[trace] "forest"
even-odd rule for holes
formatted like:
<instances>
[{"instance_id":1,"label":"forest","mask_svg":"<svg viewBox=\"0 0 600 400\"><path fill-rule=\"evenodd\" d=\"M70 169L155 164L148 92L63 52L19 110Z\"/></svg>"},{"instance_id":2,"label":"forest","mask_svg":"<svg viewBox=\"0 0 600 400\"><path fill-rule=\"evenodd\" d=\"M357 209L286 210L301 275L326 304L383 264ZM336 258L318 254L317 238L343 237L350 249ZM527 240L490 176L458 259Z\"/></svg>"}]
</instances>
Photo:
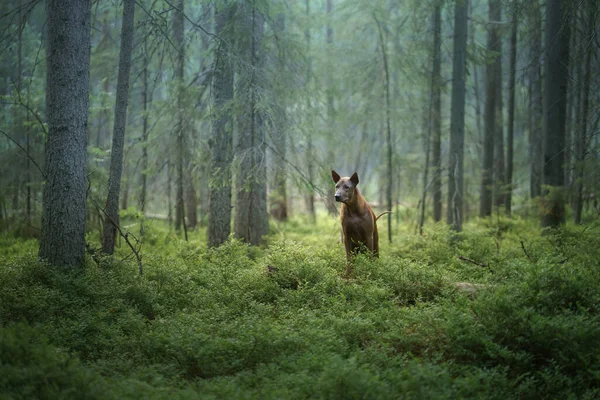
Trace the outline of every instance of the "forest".
<instances>
[{"instance_id":1,"label":"forest","mask_svg":"<svg viewBox=\"0 0 600 400\"><path fill-rule=\"evenodd\" d=\"M0 9L0 399L303 399L490 399L600 399L600 2L587 0L3 0ZM366 201L374 211L359 218L340 189ZM366 230L368 240L353 239Z\"/></svg>"}]
</instances>

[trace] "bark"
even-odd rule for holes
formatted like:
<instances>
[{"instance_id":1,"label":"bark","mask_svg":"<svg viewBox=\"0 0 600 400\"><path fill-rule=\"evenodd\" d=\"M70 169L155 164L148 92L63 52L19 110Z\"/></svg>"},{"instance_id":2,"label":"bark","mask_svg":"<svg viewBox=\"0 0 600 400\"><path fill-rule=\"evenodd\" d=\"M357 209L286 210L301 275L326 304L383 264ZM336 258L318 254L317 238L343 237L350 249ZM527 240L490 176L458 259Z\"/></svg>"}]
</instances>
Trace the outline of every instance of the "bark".
<instances>
[{"instance_id":1,"label":"bark","mask_svg":"<svg viewBox=\"0 0 600 400\"><path fill-rule=\"evenodd\" d=\"M387 164L387 178L386 185L387 209L392 211L393 197L393 158L393 151L391 127L390 82L388 59L383 30L379 21L375 19L378 27L379 37L383 60L385 97L385 103L386 107L385 118L386 140ZM389 243L392 243L392 218L391 214L387 214L388 226L388 237Z\"/></svg>"},{"instance_id":2,"label":"bark","mask_svg":"<svg viewBox=\"0 0 600 400\"><path fill-rule=\"evenodd\" d=\"M545 62L544 129L545 134L544 169L544 187L541 222L543 227L558 227L565 221L564 166L565 127L566 117L566 101L568 77L569 43L569 25L563 21L567 16L567 2L563 0L547 0L546 11L546 57Z\"/></svg>"},{"instance_id":3,"label":"bark","mask_svg":"<svg viewBox=\"0 0 600 400\"><path fill-rule=\"evenodd\" d=\"M327 115L330 126L334 127L335 115L335 108L334 103L333 88L331 84L333 78L331 74L330 68L328 68L327 75L327 80L328 84L327 89ZM327 17L326 30L326 41L328 49L332 50L333 40L332 15L333 9L333 0L326 0L326 13Z\"/></svg>"},{"instance_id":4,"label":"bark","mask_svg":"<svg viewBox=\"0 0 600 400\"><path fill-rule=\"evenodd\" d=\"M419 234L422 236L425 217L426 199L428 183L428 175L429 169L431 140L433 111L431 107L432 99L432 91L430 91L430 97L426 109L430 109L429 116L425 111L424 123L425 149L425 161L423 177L423 189L420 203ZM432 89L434 84L432 80L431 85Z\"/></svg>"},{"instance_id":5,"label":"bark","mask_svg":"<svg viewBox=\"0 0 600 400\"><path fill-rule=\"evenodd\" d=\"M264 18L253 4L246 4L242 13L243 22L238 25L241 30L238 45L239 53L249 61L250 71L243 71L238 80L239 84L237 92L242 97L239 102L246 107L241 107L238 124L239 134L236 150L236 156L239 167L236 174L236 199L234 225L235 236L253 245L260 245L263 241L263 236L268 233L268 220L266 196L266 188L265 131L262 112L257 108L258 95L257 91L264 86L264 80L258 75L261 71L263 64L263 56L260 48L264 30Z\"/></svg>"},{"instance_id":6,"label":"bark","mask_svg":"<svg viewBox=\"0 0 600 400\"><path fill-rule=\"evenodd\" d=\"M496 106L497 107L495 115L496 119L494 145L495 146L494 153L495 164L493 181L494 185L493 190L494 194L494 202L497 209L504 204L505 178L504 140L503 111L504 106L503 91L503 85L502 46L502 37L500 29L498 29L497 43L497 50L498 54L495 59L495 78L494 82L495 86ZM496 19L495 21L502 21L501 4L498 4Z\"/></svg>"},{"instance_id":7,"label":"bark","mask_svg":"<svg viewBox=\"0 0 600 400\"><path fill-rule=\"evenodd\" d=\"M497 119L496 114L498 109L496 104L497 98L497 88L496 84L498 63L496 62L499 52L499 43L497 31L497 25L494 21L499 21L499 0L489 0L489 20L493 22L488 25L488 36L487 45L488 51L494 58L492 62L488 62L486 69L486 97L484 121L483 159L481 185L480 198L480 207L479 216L482 217L490 216L492 212L493 178L495 139L497 132Z\"/></svg>"},{"instance_id":8,"label":"bark","mask_svg":"<svg viewBox=\"0 0 600 400\"><path fill-rule=\"evenodd\" d=\"M211 149L210 171L211 181L209 196L209 219L207 235L209 247L218 246L227 240L230 234L231 206L231 177L232 149L232 130L229 106L233 96L233 72L230 60L228 56L231 43L230 24L234 11L234 7L230 1L217 7L215 15L215 29L218 36L223 39L217 45L215 53L215 67L213 79L213 92L214 104L212 134L209 144Z\"/></svg>"},{"instance_id":9,"label":"bark","mask_svg":"<svg viewBox=\"0 0 600 400\"><path fill-rule=\"evenodd\" d=\"M124 0L121 42L115 111L110 169L108 187L108 194L105 209L105 216L102 245L102 251L106 254L113 254L119 221L119 197L123 166L123 152L127 115L129 88L129 75L133 42L134 18L135 0Z\"/></svg>"},{"instance_id":10,"label":"bark","mask_svg":"<svg viewBox=\"0 0 600 400\"><path fill-rule=\"evenodd\" d=\"M170 228L173 224L173 214L172 209L173 211L172 200L172 193L173 171L173 164L169 158L168 158L166 162L167 182L167 204L168 212L167 210L168 217L168 221Z\"/></svg>"},{"instance_id":11,"label":"bark","mask_svg":"<svg viewBox=\"0 0 600 400\"><path fill-rule=\"evenodd\" d=\"M43 192L43 211L39 253L40 258L45 259L52 265L82 268L84 263L86 209L88 120L91 10L89 1L73 0L48 0L46 5L47 25L47 77L46 106L48 126L48 133L45 151L45 165L46 181Z\"/></svg>"},{"instance_id":12,"label":"bark","mask_svg":"<svg viewBox=\"0 0 600 400\"><path fill-rule=\"evenodd\" d=\"M441 1L437 1L435 7L433 14L434 28L433 53L432 80L432 120L431 124L432 134L432 151L433 171L432 181L433 203L433 215L434 221L439 222L442 217L442 202L441 179L441 82Z\"/></svg>"},{"instance_id":13,"label":"bark","mask_svg":"<svg viewBox=\"0 0 600 400\"><path fill-rule=\"evenodd\" d=\"M506 180L505 211L509 216L511 215L512 189L514 148L514 130L515 98L516 64L517 38L518 18L517 1L514 0L512 5L513 9L513 18L511 27L510 48L509 75L508 118L507 147L506 170Z\"/></svg>"},{"instance_id":14,"label":"bark","mask_svg":"<svg viewBox=\"0 0 600 400\"><path fill-rule=\"evenodd\" d=\"M141 170L141 189L139 201L139 208L143 215L146 209L148 185L148 153L149 121L149 107L152 101L152 92L150 89L148 78L149 73L148 69L150 62L150 58L148 53L147 40L144 43L144 55L143 60L144 64L142 74L143 84L142 101L143 105L142 126L142 147Z\"/></svg>"},{"instance_id":15,"label":"bark","mask_svg":"<svg viewBox=\"0 0 600 400\"><path fill-rule=\"evenodd\" d=\"M287 221L288 215L286 180L287 176L286 171L286 150L287 144L285 115L285 105L281 106L277 114L281 116L273 134L273 144L276 150L276 154L274 154L274 183L271 195L270 213L273 218L279 221ZM279 36L285 35L285 15L281 14L277 16L275 27ZM285 61L282 56L278 57L276 68L282 75Z\"/></svg>"},{"instance_id":16,"label":"bark","mask_svg":"<svg viewBox=\"0 0 600 400\"><path fill-rule=\"evenodd\" d=\"M314 148L313 147L312 130L309 125L307 135L307 148L306 153L307 155L308 177L309 182L308 187L308 193L306 196L306 202L311 222L316 223L315 200L314 188L313 184L315 181L315 175L313 157ZM312 59L310 55L311 41L311 33L309 28L307 27L305 31L305 37L308 55L306 77L307 84L309 88L312 81ZM306 0L306 15L308 20L310 20L310 0ZM307 96L307 117L310 113L312 107L311 103L310 96Z\"/></svg>"},{"instance_id":17,"label":"bark","mask_svg":"<svg viewBox=\"0 0 600 400\"><path fill-rule=\"evenodd\" d=\"M575 143L575 184L574 221L577 225L581 223L582 212L584 199L583 200L584 184L585 180L584 171L584 165L587 146L587 130L590 106L591 67L591 62L592 54L594 49L589 45L585 54L585 61L582 84L582 107L577 132L577 137ZM589 6L587 12L588 19L586 25L586 39L590 40L593 36L595 31L594 20L595 11L592 3L588 2Z\"/></svg>"},{"instance_id":18,"label":"bark","mask_svg":"<svg viewBox=\"0 0 600 400\"><path fill-rule=\"evenodd\" d=\"M463 208L464 164L464 136L465 90L467 39L467 1L456 1L455 6L454 34L453 43L453 64L450 137L448 185L447 222L456 233L462 231Z\"/></svg>"},{"instance_id":19,"label":"bark","mask_svg":"<svg viewBox=\"0 0 600 400\"><path fill-rule=\"evenodd\" d=\"M185 208L187 220L186 227L190 229L195 229L198 223L198 216L197 211L198 203L196 191L195 187L197 186L193 175L193 171L188 166L186 176L186 180L188 183L185 187Z\"/></svg>"},{"instance_id":20,"label":"bark","mask_svg":"<svg viewBox=\"0 0 600 400\"><path fill-rule=\"evenodd\" d=\"M184 196L184 142L183 123L184 119L183 106L183 86L185 54L184 35L184 0L179 0L177 8L175 12L173 23L173 31L174 41L177 47L177 62L175 72L175 80L178 87L177 102L176 144L177 148L176 163L177 176L176 181L175 216L175 230L178 231L183 227L186 242L188 240L184 208L185 201Z\"/></svg>"},{"instance_id":21,"label":"bark","mask_svg":"<svg viewBox=\"0 0 600 400\"><path fill-rule=\"evenodd\" d=\"M541 34L542 20L539 0L532 0L531 12L529 16L531 29L531 47L529 80L531 85L529 125L529 152L530 174L530 195L532 199L540 196L542 183L543 169L543 117L542 77L541 70L542 37Z\"/></svg>"}]
</instances>

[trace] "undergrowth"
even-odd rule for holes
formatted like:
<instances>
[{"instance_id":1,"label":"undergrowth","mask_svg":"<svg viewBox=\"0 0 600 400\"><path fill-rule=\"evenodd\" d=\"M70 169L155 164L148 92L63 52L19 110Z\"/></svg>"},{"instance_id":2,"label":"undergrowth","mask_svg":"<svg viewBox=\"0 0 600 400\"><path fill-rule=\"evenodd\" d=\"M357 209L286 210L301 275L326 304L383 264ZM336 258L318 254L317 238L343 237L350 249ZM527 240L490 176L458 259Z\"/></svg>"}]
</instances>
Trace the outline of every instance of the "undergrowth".
<instances>
[{"instance_id":1,"label":"undergrowth","mask_svg":"<svg viewBox=\"0 0 600 400\"><path fill-rule=\"evenodd\" d=\"M187 243L157 222L147 224L142 250L145 274L139 278L135 262L128 259L126 245L119 248L117 256L97 263L89 259L83 272L64 272L36 260L37 242L0 235L0 398L232 398L421 399L596 398L600 395L600 234L580 227L541 234L533 222L517 219L503 222L475 221L466 225L463 234L453 234L443 225L429 225L422 237L399 229L392 244L385 242L385 227L381 227L381 259L358 256L348 272L336 222L325 217L319 225L310 227L298 220L274 226L265 248L252 248L234 239L217 249L206 250L204 232L191 232ZM456 290L459 282L471 286L471 291Z\"/></svg>"}]
</instances>

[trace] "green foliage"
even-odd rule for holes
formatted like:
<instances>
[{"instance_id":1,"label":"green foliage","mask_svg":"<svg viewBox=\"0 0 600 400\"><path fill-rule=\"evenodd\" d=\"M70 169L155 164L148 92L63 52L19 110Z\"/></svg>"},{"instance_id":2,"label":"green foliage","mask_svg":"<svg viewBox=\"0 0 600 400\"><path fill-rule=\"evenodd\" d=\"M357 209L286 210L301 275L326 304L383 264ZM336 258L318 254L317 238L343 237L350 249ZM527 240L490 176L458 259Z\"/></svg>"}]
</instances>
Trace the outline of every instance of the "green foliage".
<instances>
[{"instance_id":1,"label":"green foliage","mask_svg":"<svg viewBox=\"0 0 600 400\"><path fill-rule=\"evenodd\" d=\"M562 397L593 398L600 395L600 303L599 238L592 232L568 229L540 234L536 225L525 220L474 221L458 237L441 225L430 226L422 237L399 231L394 245L383 242L380 260L358 255L348 273L343 248L338 242L337 226L326 219L309 229L303 222L294 219L268 238L268 248L253 248L233 239L217 249L205 250L204 232L190 232L190 243L180 241L156 221L148 226L143 248L144 274L140 279L134 262L106 258L98 265L89 260L85 273L76 274L52 268L36 259L35 241L20 241L9 235L1 236L0 269L0 391L9 397L164 398L444 398L529 398ZM462 293L455 282L479 284L473 292ZM116 257L127 256L126 248L119 248Z\"/></svg>"}]
</instances>

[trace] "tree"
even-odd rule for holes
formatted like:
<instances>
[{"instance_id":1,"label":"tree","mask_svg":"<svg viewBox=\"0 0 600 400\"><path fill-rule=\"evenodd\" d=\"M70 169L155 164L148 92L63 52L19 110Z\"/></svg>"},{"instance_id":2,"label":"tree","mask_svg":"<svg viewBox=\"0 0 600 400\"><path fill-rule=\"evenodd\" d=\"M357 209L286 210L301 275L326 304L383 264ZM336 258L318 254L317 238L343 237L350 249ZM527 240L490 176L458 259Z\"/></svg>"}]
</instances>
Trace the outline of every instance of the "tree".
<instances>
[{"instance_id":1,"label":"tree","mask_svg":"<svg viewBox=\"0 0 600 400\"><path fill-rule=\"evenodd\" d=\"M274 155L274 170L273 187L271 193L270 215L278 221L287 221L288 217L287 195L286 180L287 176L286 167L286 150L287 144L285 106L278 106L277 111L278 118L277 124L272 135L273 145L276 151ZM275 20L275 24L276 34L283 38L285 34L285 14L280 13ZM275 68L279 74L283 73L285 63L284 54L281 50L277 58ZM279 92L278 95L279 102L283 102L284 97L284 93Z\"/></svg>"},{"instance_id":2,"label":"tree","mask_svg":"<svg viewBox=\"0 0 600 400\"><path fill-rule=\"evenodd\" d=\"M531 66L529 69L530 100L529 111L529 150L530 182L530 196L532 199L540 196L542 183L543 169L543 122L544 117L543 108L541 64L540 59L542 52L542 37L541 33L542 23L539 0L533 0L530 5L529 18L529 25L531 33L530 62Z\"/></svg>"},{"instance_id":3,"label":"tree","mask_svg":"<svg viewBox=\"0 0 600 400\"><path fill-rule=\"evenodd\" d=\"M218 246L227 240L230 234L231 206L231 165L233 156L232 145L232 125L230 115L230 108L233 97L233 70L229 54L231 50L231 21L236 7L230 0L216 6L215 15L215 30L220 40L215 51L215 63L213 79L213 120L212 133L209 143L211 151L210 167L209 216L207 238L209 247Z\"/></svg>"},{"instance_id":4,"label":"tree","mask_svg":"<svg viewBox=\"0 0 600 400\"><path fill-rule=\"evenodd\" d=\"M504 106L503 93L503 76L502 55L503 51L501 30L497 28L497 53L495 56L495 72L494 85L495 83L496 111L495 116L496 120L495 124L494 153L494 163L495 167L493 172L494 176L493 180L494 204L498 209L504 202L505 181L504 136L504 119L503 110ZM495 24L502 20L501 6L501 2L498 3L496 19L490 23Z\"/></svg>"},{"instance_id":5,"label":"tree","mask_svg":"<svg viewBox=\"0 0 600 400\"><path fill-rule=\"evenodd\" d=\"M499 0L489 0L489 19L487 47L488 51L491 55L493 61L488 61L486 68L486 98L484 116L484 127L483 158L480 201L480 209L479 213L480 217L490 216L492 211L493 177L494 160L495 138L497 134L497 125L498 119L496 115L498 108L496 104L498 91L497 90L496 81L498 76L497 69L500 64L497 61L500 52L496 21L500 20L500 5Z\"/></svg>"},{"instance_id":6,"label":"tree","mask_svg":"<svg viewBox=\"0 0 600 400\"><path fill-rule=\"evenodd\" d=\"M126 125L129 90L129 76L133 43L134 18L135 0L124 0L121 45L119 60L119 70L115 108L115 112L112 147L107 199L105 209L105 216L102 245L102 251L106 254L114 253L115 240L119 223L119 200L120 188L123 166L123 150Z\"/></svg>"},{"instance_id":7,"label":"tree","mask_svg":"<svg viewBox=\"0 0 600 400\"><path fill-rule=\"evenodd\" d=\"M144 39L143 48L143 61L142 78L143 82L142 97L143 112L142 119L142 147L141 170L141 185L139 201L139 208L142 213L144 213L146 209L148 186L148 171L149 165L148 161L149 131L149 108L152 102L153 93L149 84L149 65L151 58L148 47L148 41Z\"/></svg>"},{"instance_id":8,"label":"tree","mask_svg":"<svg viewBox=\"0 0 600 400\"><path fill-rule=\"evenodd\" d=\"M90 2L78 0L48 0L46 5L47 21L47 89L46 94L48 133L45 151L45 167L46 181L43 192L43 211L39 253L40 258L45 259L51 264L74 268L83 266L85 247L87 168L87 161L89 86L91 9Z\"/></svg>"},{"instance_id":9,"label":"tree","mask_svg":"<svg viewBox=\"0 0 600 400\"><path fill-rule=\"evenodd\" d=\"M184 201L184 143L183 122L184 118L183 111L183 85L185 57L184 26L184 0L179 0L173 21L173 35L177 48L177 52L175 74L175 79L177 86L177 118L175 135L176 137L176 169L177 173L176 184L175 209L175 228L178 232L183 225L185 238L187 241L187 228L185 224Z\"/></svg>"},{"instance_id":10,"label":"tree","mask_svg":"<svg viewBox=\"0 0 600 400\"><path fill-rule=\"evenodd\" d=\"M578 125L577 136L575 139L575 181L574 222L580 225L583 206L584 172L584 166L587 144L587 133L590 104L591 68L591 60L594 47L588 46L585 52L585 57L582 84L582 105ZM586 44L594 35L595 28L594 24L594 18L596 10L592 1L587 1L587 8L586 35Z\"/></svg>"},{"instance_id":11,"label":"tree","mask_svg":"<svg viewBox=\"0 0 600 400\"><path fill-rule=\"evenodd\" d=\"M514 150L513 152L514 142L514 125L515 103L516 58L517 44L518 12L518 4L516 0L512 2L513 12L511 28L510 47L509 76L508 114L507 152L506 165L506 180L507 190L505 196L505 211L510 217L511 213L512 193L513 166Z\"/></svg>"},{"instance_id":12,"label":"tree","mask_svg":"<svg viewBox=\"0 0 600 400\"><path fill-rule=\"evenodd\" d=\"M432 145L433 173L432 181L433 203L433 217L436 222L440 221L442 217L441 165L441 86L442 82L441 77L441 0L437 0L435 4L433 14L433 59L431 85L432 106L431 117L431 127L433 135Z\"/></svg>"},{"instance_id":13,"label":"tree","mask_svg":"<svg viewBox=\"0 0 600 400\"><path fill-rule=\"evenodd\" d=\"M247 61L249 71L242 71L238 79L237 95L240 106L240 112L238 120L238 128L239 132L236 151L238 166L236 173L236 201L234 223L234 232L236 236L254 245L262 243L262 237L268 233L268 220L266 196L265 128L264 123L264 117L258 106L261 92L265 85L264 78L260 75L264 61L261 47L264 28L264 17L253 2L241 6L241 23L237 23L241 31L238 37L238 51Z\"/></svg>"},{"instance_id":14,"label":"tree","mask_svg":"<svg viewBox=\"0 0 600 400\"><path fill-rule=\"evenodd\" d=\"M314 187L315 177L313 157L313 134L310 126L307 122L307 141L306 158L308 173L308 178L309 182L308 187L308 192L306 196L306 202L311 222L316 222L315 202ZM308 25L305 29L305 38L308 56L307 58L306 79L308 88L312 80L312 59L310 54L311 48L311 35L310 28ZM310 20L310 0L306 0L306 14L307 20ZM307 120L312 107L310 96L307 96Z\"/></svg>"},{"instance_id":15,"label":"tree","mask_svg":"<svg viewBox=\"0 0 600 400\"><path fill-rule=\"evenodd\" d=\"M453 50L452 96L451 104L450 147L449 156L447 222L453 230L460 232L462 228L462 221L464 174L464 129L465 107L465 85L467 50L467 0L456 0L455 8Z\"/></svg>"},{"instance_id":16,"label":"tree","mask_svg":"<svg viewBox=\"0 0 600 400\"><path fill-rule=\"evenodd\" d=\"M391 112L390 97L390 87L389 66L386 47L385 43L386 43L383 33L383 29L379 20L375 18L377 24L381 49L384 74L385 106L386 154L387 164L387 177L386 188L387 206L388 210L392 210L393 190L393 156L392 138L390 116ZM391 214L388 214L388 237L389 243L392 243L392 237Z\"/></svg>"},{"instance_id":17,"label":"tree","mask_svg":"<svg viewBox=\"0 0 600 400\"><path fill-rule=\"evenodd\" d=\"M569 36L568 24L564 22L568 18L567 7L567 2L563 0L547 0L546 5L547 14L546 23L546 43L544 107L545 160L544 167L544 187L541 222L543 227L559 227L565 220L564 167L564 158L567 86L568 80Z\"/></svg>"}]
</instances>

